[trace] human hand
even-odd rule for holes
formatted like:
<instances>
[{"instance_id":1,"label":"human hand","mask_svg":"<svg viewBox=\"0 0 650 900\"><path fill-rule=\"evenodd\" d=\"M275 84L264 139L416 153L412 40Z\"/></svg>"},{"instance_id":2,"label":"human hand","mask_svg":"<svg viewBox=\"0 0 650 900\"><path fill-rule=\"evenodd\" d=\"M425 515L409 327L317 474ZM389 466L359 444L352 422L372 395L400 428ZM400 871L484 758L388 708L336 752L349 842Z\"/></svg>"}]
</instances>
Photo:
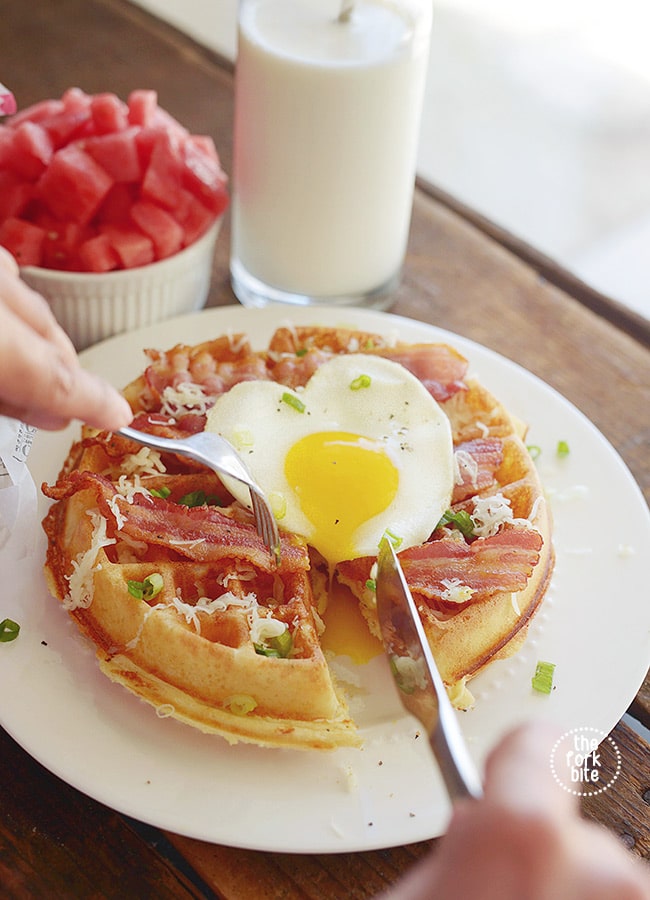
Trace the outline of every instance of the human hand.
<instances>
[{"instance_id":1,"label":"human hand","mask_svg":"<svg viewBox=\"0 0 650 900\"><path fill-rule=\"evenodd\" d=\"M507 736L490 756L486 768L484 798L478 801L464 801L455 807L448 831L435 848L403 881L385 895L385 900L467 900L472 897L481 900L648 900L650 896L650 876L643 863L636 859L604 829L580 818L576 798L562 789L553 779L549 762L552 748L558 736L547 726L535 725L521 728Z\"/></svg>"},{"instance_id":2,"label":"human hand","mask_svg":"<svg viewBox=\"0 0 650 900\"><path fill-rule=\"evenodd\" d=\"M126 400L106 382L82 368L72 343L58 323L46 301L21 280L14 258L0 246L0 414L16 418L38 427L51 430L65 427L71 419L76 418L102 430L115 430L131 422L132 413Z\"/></svg>"}]
</instances>

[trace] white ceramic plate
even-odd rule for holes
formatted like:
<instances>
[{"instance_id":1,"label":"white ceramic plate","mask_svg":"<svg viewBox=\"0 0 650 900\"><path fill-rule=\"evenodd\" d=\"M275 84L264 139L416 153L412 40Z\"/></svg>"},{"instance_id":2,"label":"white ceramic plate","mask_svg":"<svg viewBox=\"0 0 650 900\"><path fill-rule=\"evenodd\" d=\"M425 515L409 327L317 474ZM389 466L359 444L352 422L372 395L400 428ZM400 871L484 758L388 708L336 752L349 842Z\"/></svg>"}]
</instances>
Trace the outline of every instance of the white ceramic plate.
<instances>
[{"instance_id":1,"label":"white ceramic plate","mask_svg":"<svg viewBox=\"0 0 650 900\"><path fill-rule=\"evenodd\" d=\"M0 647L0 722L31 755L62 779L108 806L155 826L216 843L271 851L336 852L363 850L420 841L444 832L449 806L427 745L396 701L382 656L359 670L367 694L357 715L365 747L328 752L265 750L243 744L231 747L220 738L201 734L157 713L100 674L93 652L46 590L40 569L45 545L41 535L36 558L14 579L5 571L4 612L22 623L20 639ZM547 385L511 362L467 340L415 321L363 310L285 309L249 310L235 305L175 319L109 340L83 353L84 364L122 387L144 368L143 347L168 348L177 342L196 343L231 329L247 331L256 347L262 347L277 324L294 323L351 325L412 340L447 340L467 356L472 370L515 414L530 423L529 442L541 446L540 468L554 513L557 565L550 592L521 652L509 661L496 663L471 683L477 706L459 717L472 753L480 766L488 750L512 725L537 716L570 728L586 726L608 733L627 708L646 674L650 642L647 596L647 555L650 544L650 515L638 487L614 449L583 415ZM77 428L62 433L38 435L29 460L35 483L54 479ZM556 663L556 689L549 697L532 692L531 678L539 658ZM555 452L558 440L568 441L570 456L558 460Z\"/></svg>"}]
</instances>

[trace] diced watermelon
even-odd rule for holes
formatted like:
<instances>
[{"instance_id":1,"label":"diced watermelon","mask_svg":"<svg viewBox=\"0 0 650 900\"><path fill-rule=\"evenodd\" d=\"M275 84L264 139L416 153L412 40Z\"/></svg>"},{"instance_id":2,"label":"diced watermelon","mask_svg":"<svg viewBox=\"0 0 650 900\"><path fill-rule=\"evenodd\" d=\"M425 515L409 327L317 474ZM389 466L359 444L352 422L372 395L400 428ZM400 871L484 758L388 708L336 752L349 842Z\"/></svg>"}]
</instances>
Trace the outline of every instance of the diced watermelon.
<instances>
[{"instance_id":1,"label":"diced watermelon","mask_svg":"<svg viewBox=\"0 0 650 900\"><path fill-rule=\"evenodd\" d=\"M221 168L216 149L211 138L207 136L188 136L183 145L183 156L185 165L183 169L183 177L184 183L196 196L199 200L217 215L224 211L228 204L227 179Z\"/></svg>"},{"instance_id":2,"label":"diced watermelon","mask_svg":"<svg viewBox=\"0 0 650 900\"><path fill-rule=\"evenodd\" d=\"M143 198L153 201L168 209L173 210L178 206L180 200L182 187L182 160L179 141L166 132L160 131L155 139L150 160L144 175L141 191Z\"/></svg>"},{"instance_id":3,"label":"diced watermelon","mask_svg":"<svg viewBox=\"0 0 650 900\"><path fill-rule=\"evenodd\" d=\"M0 170L0 221L10 217L19 217L23 213L33 196L34 186L9 170Z\"/></svg>"},{"instance_id":4,"label":"diced watermelon","mask_svg":"<svg viewBox=\"0 0 650 900\"><path fill-rule=\"evenodd\" d=\"M227 182L211 137L193 135L158 104L155 90L132 91L126 105L113 92L90 95L79 88L69 88L60 99L37 102L0 125L0 218L6 239L21 262L74 270L100 271L144 265L172 255L201 236L228 205Z\"/></svg>"},{"instance_id":5,"label":"diced watermelon","mask_svg":"<svg viewBox=\"0 0 650 900\"><path fill-rule=\"evenodd\" d=\"M155 259L153 243L150 238L134 226L130 228L111 225L103 225L100 232L108 236L111 245L117 254L123 267L127 269L149 264Z\"/></svg>"},{"instance_id":6,"label":"diced watermelon","mask_svg":"<svg viewBox=\"0 0 650 900\"><path fill-rule=\"evenodd\" d=\"M47 99L35 103L19 111L10 118L9 122L9 126L15 128L23 122L28 121L39 123L48 119L63 111L64 105L62 101L57 99Z\"/></svg>"},{"instance_id":7,"label":"diced watermelon","mask_svg":"<svg viewBox=\"0 0 650 900\"><path fill-rule=\"evenodd\" d=\"M61 99L66 112L71 113L75 113L83 111L89 111L92 99L92 96L86 93L81 89L77 87L71 87L65 91Z\"/></svg>"},{"instance_id":8,"label":"diced watermelon","mask_svg":"<svg viewBox=\"0 0 650 900\"><path fill-rule=\"evenodd\" d=\"M96 220L101 223L124 225L130 224L130 210L137 197L137 186L123 183L116 183L112 187L101 204L96 215Z\"/></svg>"},{"instance_id":9,"label":"diced watermelon","mask_svg":"<svg viewBox=\"0 0 650 900\"><path fill-rule=\"evenodd\" d=\"M214 213L197 200L188 204L185 215L178 220L185 232L183 246L187 246L195 242L211 225L215 221L215 217Z\"/></svg>"},{"instance_id":10,"label":"diced watermelon","mask_svg":"<svg viewBox=\"0 0 650 900\"><path fill-rule=\"evenodd\" d=\"M147 201L135 202L130 211L131 218L142 231L150 237L153 243L157 259L163 259L179 251L183 247L184 230L171 214L155 204Z\"/></svg>"},{"instance_id":11,"label":"diced watermelon","mask_svg":"<svg viewBox=\"0 0 650 900\"><path fill-rule=\"evenodd\" d=\"M61 219L68 219L82 224L90 221L113 184L113 180L93 158L75 145L69 145L55 153L49 166L38 182L38 194L54 215Z\"/></svg>"},{"instance_id":12,"label":"diced watermelon","mask_svg":"<svg viewBox=\"0 0 650 900\"><path fill-rule=\"evenodd\" d=\"M95 133L101 135L122 131L127 128L129 123L128 119L129 109L114 93L102 93L92 97L90 107Z\"/></svg>"},{"instance_id":13,"label":"diced watermelon","mask_svg":"<svg viewBox=\"0 0 650 900\"><path fill-rule=\"evenodd\" d=\"M79 244L91 236L93 232L89 226L83 226L73 222L61 222L46 211L41 211L34 217L34 223L43 229L45 233L42 249L42 260L41 265L47 268L63 270L75 270L79 268L78 251Z\"/></svg>"},{"instance_id":14,"label":"diced watermelon","mask_svg":"<svg viewBox=\"0 0 650 900\"><path fill-rule=\"evenodd\" d=\"M83 269L92 272L106 272L118 268L120 264L120 259L107 234L99 234L79 244L78 253L79 260Z\"/></svg>"},{"instance_id":15,"label":"diced watermelon","mask_svg":"<svg viewBox=\"0 0 650 900\"><path fill-rule=\"evenodd\" d=\"M127 102L129 111L128 116L130 124L143 127L147 127L153 123L154 117L157 107L157 93L153 90L138 89L133 91L129 96Z\"/></svg>"},{"instance_id":16,"label":"diced watermelon","mask_svg":"<svg viewBox=\"0 0 650 900\"><path fill-rule=\"evenodd\" d=\"M14 217L9 217L0 226L0 244L12 253L17 262L21 266L35 265L40 267L42 259L42 249L45 236L44 230L33 223Z\"/></svg>"},{"instance_id":17,"label":"diced watermelon","mask_svg":"<svg viewBox=\"0 0 650 900\"><path fill-rule=\"evenodd\" d=\"M53 147L51 139L46 130L39 124L29 121L25 121L16 128L12 130L13 138L9 154L5 151L5 165L28 180L35 181L40 177L47 167L53 155Z\"/></svg>"},{"instance_id":18,"label":"diced watermelon","mask_svg":"<svg viewBox=\"0 0 650 900\"><path fill-rule=\"evenodd\" d=\"M86 138L80 146L117 182L135 182L140 181L143 172L136 143L137 127L129 127L119 132Z\"/></svg>"}]
</instances>

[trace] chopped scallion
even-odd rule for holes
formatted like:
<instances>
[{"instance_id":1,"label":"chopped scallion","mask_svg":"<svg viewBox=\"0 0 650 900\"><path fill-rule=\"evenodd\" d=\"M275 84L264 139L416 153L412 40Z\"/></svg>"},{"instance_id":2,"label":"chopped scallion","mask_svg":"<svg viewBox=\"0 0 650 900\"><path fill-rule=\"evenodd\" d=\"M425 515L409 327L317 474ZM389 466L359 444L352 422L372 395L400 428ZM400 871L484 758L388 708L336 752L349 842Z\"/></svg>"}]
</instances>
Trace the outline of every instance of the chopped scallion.
<instances>
[{"instance_id":1,"label":"chopped scallion","mask_svg":"<svg viewBox=\"0 0 650 900\"><path fill-rule=\"evenodd\" d=\"M451 510L447 510L443 515L437 526L439 528L449 524L455 527L466 537L471 537L474 533L474 523L469 513L464 510L459 510L455 512Z\"/></svg>"},{"instance_id":2,"label":"chopped scallion","mask_svg":"<svg viewBox=\"0 0 650 900\"><path fill-rule=\"evenodd\" d=\"M385 538L391 543L394 549L398 549L401 545L403 541L403 538L395 534L388 529L386 529L383 536Z\"/></svg>"},{"instance_id":3,"label":"chopped scallion","mask_svg":"<svg viewBox=\"0 0 650 900\"><path fill-rule=\"evenodd\" d=\"M350 383L350 389L356 391L364 388L368 388L371 384L371 377L366 374L361 374Z\"/></svg>"},{"instance_id":4,"label":"chopped scallion","mask_svg":"<svg viewBox=\"0 0 650 900\"><path fill-rule=\"evenodd\" d=\"M170 496L171 492L171 488L165 485L158 489L154 488L150 488L150 493L155 497L162 499L166 499Z\"/></svg>"},{"instance_id":5,"label":"chopped scallion","mask_svg":"<svg viewBox=\"0 0 650 900\"><path fill-rule=\"evenodd\" d=\"M553 687L555 664L549 662L541 661L537 663L535 673L532 679L532 686L535 691L546 694L550 694Z\"/></svg>"},{"instance_id":6,"label":"chopped scallion","mask_svg":"<svg viewBox=\"0 0 650 900\"><path fill-rule=\"evenodd\" d=\"M288 628L280 634L267 639L264 643L254 644L255 651L260 655L278 658L288 658L293 647L293 639Z\"/></svg>"},{"instance_id":7,"label":"chopped scallion","mask_svg":"<svg viewBox=\"0 0 650 900\"><path fill-rule=\"evenodd\" d=\"M192 508L206 505L221 506L221 501L219 497L215 495L208 495L202 490L197 490L186 494L178 500L179 505L184 505Z\"/></svg>"},{"instance_id":8,"label":"chopped scallion","mask_svg":"<svg viewBox=\"0 0 650 900\"><path fill-rule=\"evenodd\" d=\"M569 455L569 451L570 452L568 443L564 440L559 440L557 446L556 452L558 457L563 458Z\"/></svg>"},{"instance_id":9,"label":"chopped scallion","mask_svg":"<svg viewBox=\"0 0 650 900\"><path fill-rule=\"evenodd\" d=\"M365 585L367 589L373 592L376 592L376 580L374 579L370 578L366 580Z\"/></svg>"},{"instance_id":10,"label":"chopped scallion","mask_svg":"<svg viewBox=\"0 0 650 900\"><path fill-rule=\"evenodd\" d=\"M158 573L153 573L140 582L133 580L128 580L127 583L128 592L137 599L141 599L147 601L158 595L162 589L164 584L162 576Z\"/></svg>"},{"instance_id":11,"label":"chopped scallion","mask_svg":"<svg viewBox=\"0 0 650 900\"><path fill-rule=\"evenodd\" d=\"M0 642L10 642L16 639L20 631L20 625L14 621L6 617L0 624Z\"/></svg>"},{"instance_id":12,"label":"chopped scallion","mask_svg":"<svg viewBox=\"0 0 650 900\"><path fill-rule=\"evenodd\" d=\"M296 357L300 357L299 358L304 356L308 353L308 349L306 348L300 348L295 352Z\"/></svg>"},{"instance_id":13,"label":"chopped scallion","mask_svg":"<svg viewBox=\"0 0 650 900\"><path fill-rule=\"evenodd\" d=\"M281 397L281 401L294 409L300 413L304 413L306 407L304 403L297 397L293 394L288 392L284 392Z\"/></svg>"},{"instance_id":14,"label":"chopped scallion","mask_svg":"<svg viewBox=\"0 0 650 900\"><path fill-rule=\"evenodd\" d=\"M538 445L528 445L527 448L529 454L534 461L539 458L541 454L541 447Z\"/></svg>"},{"instance_id":15,"label":"chopped scallion","mask_svg":"<svg viewBox=\"0 0 650 900\"><path fill-rule=\"evenodd\" d=\"M246 715L257 707L257 703L252 696L244 694L235 694L225 699L224 704L234 714L242 716Z\"/></svg>"}]
</instances>

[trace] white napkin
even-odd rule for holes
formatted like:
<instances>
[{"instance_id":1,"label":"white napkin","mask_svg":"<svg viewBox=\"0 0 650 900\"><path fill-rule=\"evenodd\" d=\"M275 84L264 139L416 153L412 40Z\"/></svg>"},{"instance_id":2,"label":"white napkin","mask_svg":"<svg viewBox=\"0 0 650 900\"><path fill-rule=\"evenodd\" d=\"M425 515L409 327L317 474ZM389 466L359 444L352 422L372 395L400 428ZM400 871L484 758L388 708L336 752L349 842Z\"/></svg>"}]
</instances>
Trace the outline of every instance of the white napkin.
<instances>
[{"instance_id":1,"label":"white napkin","mask_svg":"<svg viewBox=\"0 0 650 900\"><path fill-rule=\"evenodd\" d=\"M0 416L0 575L4 575L15 566L16 562L32 555L38 533L37 490L26 463L37 430L15 419Z\"/></svg>"}]
</instances>

